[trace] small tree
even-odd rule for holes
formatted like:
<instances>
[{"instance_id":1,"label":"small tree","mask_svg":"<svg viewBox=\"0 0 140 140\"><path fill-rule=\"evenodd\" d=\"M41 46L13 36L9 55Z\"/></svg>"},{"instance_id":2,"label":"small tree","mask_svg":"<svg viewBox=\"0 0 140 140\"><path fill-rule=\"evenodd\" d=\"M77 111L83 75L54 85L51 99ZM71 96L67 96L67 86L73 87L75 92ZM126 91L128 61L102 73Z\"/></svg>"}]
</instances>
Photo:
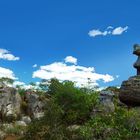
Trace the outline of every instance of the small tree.
<instances>
[{"instance_id":1,"label":"small tree","mask_svg":"<svg viewBox=\"0 0 140 140\"><path fill-rule=\"evenodd\" d=\"M0 77L0 83L4 85L12 85L14 81L14 80L6 77L2 77L1 79Z\"/></svg>"}]
</instances>

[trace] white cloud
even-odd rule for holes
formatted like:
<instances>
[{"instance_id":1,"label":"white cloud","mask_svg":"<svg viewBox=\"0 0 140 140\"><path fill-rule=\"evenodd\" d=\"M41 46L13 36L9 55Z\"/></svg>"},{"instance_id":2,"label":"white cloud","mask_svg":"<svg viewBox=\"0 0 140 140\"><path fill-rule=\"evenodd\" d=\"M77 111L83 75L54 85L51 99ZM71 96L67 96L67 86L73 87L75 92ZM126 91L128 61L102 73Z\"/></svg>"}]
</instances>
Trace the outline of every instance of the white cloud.
<instances>
[{"instance_id":1,"label":"white cloud","mask_svg":"<svg viewBox=\"0 0 140 140\"><path fill-rule=\"evenodd\" d=\"M94 29L90 31L89 31L88 35L91 37L101 36L114 35L120 35L124 33L125 32L127 32L128 28L128 26L122 27L117 27L115 28L111 26L109 26L105 29L107 30L102 31L99 29Z\"/></svg>"},{"instance_id":2,"label":"white cloud","mask_svg":"<svg viewBox=\"0 0 140 140\"><path fill-rule=\"evenodd\" d=\"M17 79L15 76L15 75L12 70L6 68L0 67L0 78L4 77L7 78L13 79Z\"/></svg>"},{"instance_id":3,"label":"white cloud","mask_svg":"<svg viewBox=\"0 0 140 140\"><path fill-rule=\"evenodd\" d=\"M124 27L123 29L123 27L119 27L115 28L112 32L112 35L120 35L124 32L127 32L128 28L128 26Z\"/></svg>"},{"instance_id":4,"label":"white cloud","mask_svg":"<svg viewBox=\"0 0 140 140\"><path fill-rule=\"evenodd\" d=\"M98 29L94 29L90 31L88 32L90 33L88 33L90 37L101 36L105 36L109 33L107 31L103 31L103 32Z\"/></svg>"},{"instance_id":5,"label":"white cloud","mask_svg":"<svg viewBox=\"0 0 140 140\"><path fill-rule=\"evenodd\" d=\"M0 48L0 59L6 60L13 61L19 60L20 58L15 56L8 51L9 50L3 49Z\"/></svg>"},{"instance_id":6,"label":"white cloud","mask_svg":"<svg viewBox=\"0 0 140 140\"><path fill-rule=\"evenodd\" d=\"M26 84L24 82L18 81L14 81L13 85L15 86L19 85L17 86L24 86Z\"/></svg>"},{"instance_id":7,"label":"white cloud","mask_svg":"<svg viewBox=\"0 0 140 140\"><path fill-rule=\"evenodd\" d=\"M90 79L90 83L94 86L98 85L97 81L101 80L106 83L114 80L114 77L108 74L100 74L96 73L93 67L87 67L75 65L68 65L67 63L59 62L55 62L49 65L41 66L39 70L33 72L33 73L32 77L35 78L46 79L48 80L52 78L56 78L60 80L60 81L69 80L75 82L77 86L86 86L89 81L89 77Z\"/></svg>"},{"instance_id":8,"label":"white cloud","mask_svg":"<svg viewBox=\"0 0 140 140\"><path fill-rule=\"evenodd\" d=\"M37 66L37 64L35 64L31 67L36 68Z\"/></svg>"},{"instance_id":9,"label":"white cloud","mask_svg":"<svg viewBox=\"0 0 140 140\"><path fill-rule=\"evenodd\" d=\"M115 27L109 26L108 25L107 29L113 29Z\"/></svg>"},{"instance_id":10,"label":"white cloud","mask_svg":"<svg viewBox=\"0 0 140 140\"><path fill-rule=\"evenodd\" d=\"M66 64L67 63L70 63L77 64L77 58L76 58L72 56L67 56L65 59Z\"/></svg>"},{"instance_id":11,"label":"white cloud","mask_svg":"<svg viewBox=\"0 0 140 140\"><path fill-rule=\"evenodd\" d=\"M29 89L35 90L39 89L39 83L41 82L36 82L36 85L32 85L24 83L25 82L18 81L14 81L13 85L10 85L15 88L18 86L20 86L20 88L28 90Z\"/></svg>"}]
</instances>

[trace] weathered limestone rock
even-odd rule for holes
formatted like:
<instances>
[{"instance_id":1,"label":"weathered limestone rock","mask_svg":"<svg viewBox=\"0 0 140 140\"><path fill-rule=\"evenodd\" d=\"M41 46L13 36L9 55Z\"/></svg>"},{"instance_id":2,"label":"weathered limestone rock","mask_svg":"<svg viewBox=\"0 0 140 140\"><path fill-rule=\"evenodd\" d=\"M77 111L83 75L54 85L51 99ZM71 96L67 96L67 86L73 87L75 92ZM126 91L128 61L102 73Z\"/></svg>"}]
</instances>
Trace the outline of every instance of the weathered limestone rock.
<instances>
[{"instance_id":1,"label":"weathered limestone rock","mask_svg":"<svg viewBox=\"0 0 140 140\"><path fill-rule=\"evenodd\" d=\"M26 127L28 125L23 121L16 121L15 124L17 126Z\"/></svg>"},{"instance_id":2,"label":"weathered limestone rock","mask_svg":"<svg viewBox=\"0 0 140 140\"><path fill-rule=\"evenodd\" d=\"M101 91L100 94L100 103L102 106L102 110L105 112L109 113L110 112L114 112L115 108L113 101L113 99L114 93L111 91Z\"/></svg>"},{"instance_id":3,"label":"weathered limestone rock","mask_svg":"<svg viewBox=\"0 0 140 140\"><path fill-rule=\"evenodd\" d=\"M20 96L14 88L8 87L1 87L0 90L0 120L7 119L16 119L21 112L20 113L20 109L21 97Z\"/></svg>"},{"instance_id":4,"label":"weathered limestone rock","mask_svg":"<svg viewBox=\"0 0 140 140\"><path fill-rule=\"evenodd\" d=\"M121 85L119 98L121 101L129 106L140 106L140 74L139 76L135 76L131 77L126 81L123 81L122 85Z\"/></svg>"},{"instance_id":5,"label":"weathered limestone rock","mask_svg":"<svg viewBox=\"0 0 140 140\"><path fill-rule=\"evenodd\" d=\"M130 77L127 81L123 81L121 86L120 91L119 97L120 101L124 103L129 106L140 106L140 46L136 44L135 46L134 44L134 49L133 54L137 55L138 57L137 61L134 64L134 68L138 69L137 70L137 76Z\"/></svg>"},{"instance_id":6,"label":"weathered limestone rock","mask_svg":"<svg viewBox=\"0 0 140 140\"><path fill-rule=\"evenodd\" d=\"M31 118L28 116L23 116L21 119L21 121L25 122L26 124L30 124L31 122Z\"/></svg>"},{"instance_id":7,"label":"weathered limestone rock","mask_svg":"<svg viewBox=\"0 0 140 140\"><path fill-rule=\"evenodd\" d=\"M137 69L137 75L140 75L140 45L136 44L135 43L134 48L133 54L137 55L138 57L137 61L135 62L133 66L135 66L133 67Z\"/></svg>"},{"instance_id":8,"label":"weathered limestone rock","mask_svg":"<svg viewBox=\"0 0 140 140\"><path fill-rule=\"evenodd\" d=\"M94 117L98 114L102 114L103 112L103 114L107 113L111 113L115 111L115 107L113 102L114 92L112 91L106 90L104 90L100 92L100 105L98 107L94 107L91 113L91 117Z\"/></svg>"},{"instance_id":9,"label":"weathered limestone rock","mask_svg":"<svg viewBox=\"0 0 140 140\"><path fill-rule=\"evenodd\" d=\"M28 104L28 114L30 114L30 117L35 118L37 118L42 117L43 111L44 113L45 99L44 101L40 100L39 94L38 96L36 93L34 93L30 92L32 93L28 93L27 92L26 97Z\"/></svg>"}]
</instances>

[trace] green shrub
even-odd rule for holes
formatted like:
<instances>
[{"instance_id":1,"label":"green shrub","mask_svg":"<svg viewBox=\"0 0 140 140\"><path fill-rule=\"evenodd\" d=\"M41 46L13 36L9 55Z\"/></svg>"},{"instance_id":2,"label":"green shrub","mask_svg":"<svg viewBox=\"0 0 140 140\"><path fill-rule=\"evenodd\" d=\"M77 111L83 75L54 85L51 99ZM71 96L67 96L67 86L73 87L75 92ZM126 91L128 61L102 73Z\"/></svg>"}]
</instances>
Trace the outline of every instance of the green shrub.
<instances>
[{"instance_id":1,"label":"green shrub","mask_svg":"<svg viewBox=\"0 0 140 140\"><path fill-rule=\"evenodd\" d=\"M97 94L87 94L80 89L75 87L73 83L68 81L61 83L54 79L53 79L49 87L48 93L52 95L52 97L48 103L46 104L45 115L44 117L39 120L34 121L29 125L27 133L25 139L29 139L27 140L33 139L38 140L43 139L56 140L67 140L75 138L73 137L78 137L79 139L80 135L76 132L70 131L66 128L70 125L78 123L82 124L83 123L88 119L89 119L90 113L91 110L93 105L96 105L98 97Z\"/></svg>"},{"instance_id":2,"label":"green shrub","mask_svg":"<svg viewBox=\"0 0 140 140\"><path fill-rule=\"evenodd\" d=\"M140 117L138 113L134 110L131 110L129 111L123 108L117 108L115 112L111 114L105 114L107 115L102 114L98 115L90 120L82 127L81 126L80 134L82 135L85 140L89 140L93 139L98 140L125 140L132 139L136 137L140 138Z\"/></svg>"},{"instance_id":3,"label":"green shrub","mask_svg":"<svg viewBox=\"0 0 140 140\"><path fill-rule=\"evenodd\" d=\"M21 136L26 130L27 129L23 126L15 125L8 127L3 127L2 129L5 133L9 135L11 134L14 135L12 134L16 135L20 135Z\"/></svg>"},{"instance_id":4,"label":"green shrub","mask_svg":"<svg viewBox=\"0 0 140 140\"><path fill-rule=\"evenodd\" d=\"M61 108L51 100L47 105L46 109L45 116L39 120L35 120L29 125L28 130L24 139L27 140L41 140L45 139L54 140L60 139L59 140L63 139L64 135L63 128L64 128L62 124L62 118L63 112Z\"/></svg>"},{"instance_id":5,"label":"green shrub","mask_svg":"<svg viewBox=\"0 0 140 140\"><path fill-rule=\"evenodd\" d=\"M53 92L54 96L54 99L57 104L61 107L65 114L64 113L64 118L63 118L65 122L69 124L82 123L90 116L90 113L93 107L93 105L96 105L97 103L98 95L96 93L92 93L88 94L84 92L84 91L79 88L76 88L73 83L69 81L64 81L66 82L60 83L55 82L55 85L57 86L49 86L51 87L50 91ZM54 84L54 81L53 82Z\"/></svg>"},{"instance_id":6,"label":"green shrub","mask_svg":"<svg viewBox=\"0 0 140 140\"><path fill-rule=\"evenodd\" d=\"M119 107L115 103L115 110L113 113L97 112L92 119L90 114L94 106L100 109L98 93L93 91L87 92L88 90L81 89L74 86L74 83L67 81L60 83L57 79L52 79L48 88L48 93L52 95L50 101L47 101L45 112L45 116L39 120L34 120L29 126L24 140L47 140L45 139L52 140L130 140L134 140L135 138L140 139L140 114L134 109L127 110L127 108ZM69 130L70 126L74 126L72 125L77 125L81 127L77 130ZM118 100L117 95L115 100Z\"/></svg>"}]
</instances>

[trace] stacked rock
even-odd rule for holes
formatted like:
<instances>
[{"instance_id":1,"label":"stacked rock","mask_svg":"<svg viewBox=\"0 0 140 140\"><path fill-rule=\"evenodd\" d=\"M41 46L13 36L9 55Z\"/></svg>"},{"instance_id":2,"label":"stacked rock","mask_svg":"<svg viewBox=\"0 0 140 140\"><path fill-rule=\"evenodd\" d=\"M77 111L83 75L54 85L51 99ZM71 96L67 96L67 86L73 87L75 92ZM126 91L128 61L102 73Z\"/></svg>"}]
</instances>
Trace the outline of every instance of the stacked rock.
<instances>
[{"instance_id":1,"label":"stacked rock","mask_svg":"<svg viewBox=\"0 0 140 140\"><path fill-rule=\"evenodd\" d=\"M140 106L140 45L136 45L138 44L134 45L134 49L133 54L137 55L138 57L137 61L135 62L133 66L137 69L137 75L129 78L128 80L122 82L122 85L121 85L119 97L120 101L124 103L128 106Z\"/></svg>"}]
</instances>

